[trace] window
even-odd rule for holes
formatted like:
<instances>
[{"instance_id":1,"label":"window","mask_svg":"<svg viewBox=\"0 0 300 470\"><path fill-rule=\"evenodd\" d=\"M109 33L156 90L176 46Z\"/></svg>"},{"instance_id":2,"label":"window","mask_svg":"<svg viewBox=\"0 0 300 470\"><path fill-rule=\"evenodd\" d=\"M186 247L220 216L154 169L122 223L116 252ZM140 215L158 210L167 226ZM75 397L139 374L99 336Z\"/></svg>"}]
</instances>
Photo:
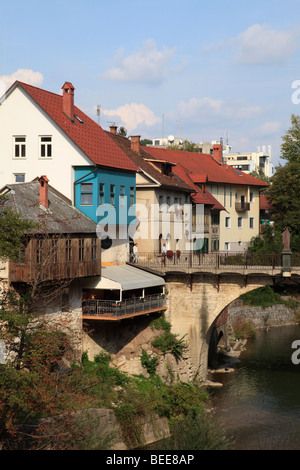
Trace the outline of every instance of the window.
<instances>
[{"instance_id":1,"label":"window","mask_svg":"<svg viewBox=\"0 0 300 470\"><path fill-rule=\"evenodd\" d=\"M228 215L226 218L225 216L225 228L230 228L231 224L231 219Z\"/></svg>"},{"instance_id":2,"label":"window","mask_svg":"<svg viewBox=\"0 0 300 470\"><path fill-rule=\"evenodd\" d=\"M52 158L52 137L50 136L40 136L40 158Z\"/></svg>"},{"instance_id":3,"label":"window","mask_svg":"<svg viewBox=\"0 0 300 470\"><path fill-rule=\"evenodd\" d=\"M105 187L104 183L100 183L99 186L99 205L101 205L105 204Z\"/></svg>"},{"instance_id":4,"label":"window","mask_svg":"<svg viewBox=\"0 0 300 470\"><path fill-rule=\"evenodd\" d=\"M36 262L37 264L41 264L42 262L42 244L43 246L42 240L37 240L36 251Z\"/></svg>"},{"instance_id":5,"label":"window","mask_svg":"<svg viewBox=\"0 0 300 470\"><path fill-rule=\"evenodd\" d=\"M124 207L125 205L125 186L121 185L120 188L120 206Z\"/></svg>"},{"instance_id":6,"label":"window","mask_svg":"<svg viewBox=\"0 0 300 470\"><path fill-rule=\"evenodd\" d=\"M135 197L135 192L134 187L130 187L130 206L134 205Z\"/></svg>"},{"instance_id":7,"label":"window","mask_svg":"<svg viewBox=\"0 0 300 470\"><path fill-rule=\"evenodd\" d=\"M230 250L230 242L225 242L224 247L225 250L228 251Z\"/></svg>"},{"instance_id":8,"label":"window","mask_svg":"<svg viewBox=\"0 0 300 470\"><path fill-rule=\"evenodd\" d=\"M57 240L52 240L52 261L53 263L57 263L58 261L58 244Z\"/></svg>"},{"instance_id":9,"label":"window","mask_svg":"<svg viewBox=\"0 0 300 470\"><path fill-rule=\"evenodd\" d=\"M237 223L238 228L242 228L243 224L243 218L242 217L238 217L238 225Z\"/></svg>"},{"instance_id":10,"label":"window","mask_svg":"<svg viewBox=\"0 0 300 470\"><path fill-rule=\"evenodd\" d=\"M22 174L18 173L13 175L13 179L14 183L21 183L25 182L25 174Z\"/></svg>"},{"instance_id":11,"label":"window","mask_svg":"<svg viewBox=\"0 0 300 470\"><path fill-rule=\"evenodd\" d=\"M84 239L79 239L79 261L84 261Z\"/></svg>"},{"instance_id":12,"label":"window","mask_svg":"<svg viewBox=\"0 0 300 470\"><path fill-rule=\"evenodd\" d=\"M81 205L92 205L93 203L93 184L91 183L81 183Z\"/></svg>"},{"instance_id":13,"label":"window","mask_svg":"<svg viewBox=\"0 0 300 470\"><path fill-rule=\"evenodd\" d=\"M71 240L66 240L66 260L67 262L71 262L72 255Z\"/></svg>"},{"instance_id":14,"label":"window","mask_svg":"<svg viewBox=\"0 0 300 470\"><path fill-rule=\"evenodd\" d=\"M252 229L254 228L254 217L250 217L249 220L249 228Z\"/></svg>"},{"instance_id":15,"label":"window","mask_svg":"<svg viewBox=\"0 0 300 470\"><path fill-rule=\"evenodd\" d=\"M250 203L254 202L254 196L253 192L250 192Z\"/></svg>"},{"instance_id":16,"label":"window","mask_svg":"<svg viewBox=\"0 0 300 470\"><path fill-rule=\"evenodd\" d=\"M114 206L115 204L115 185L111 184L110 187L110 204Z\"/></svg>"},{"instance_id":17,"label":"window","mask_svg":"<svg viewBox=\"0 0 300 470\"><path fill-rule=\"evenodd\" d=\"M219 225L220 221L220 216L219 212L212 212L211 215L211 224L214 225Z\"/></svg>"},{"instance_id":18,"label":"window","mask_svg":"<svg viewBox=\"0 0 300 470\"><path fill-rule=\"evenodd\" d=\"M16 136L14 138L14 158L26 158L26 137Z\"/></svg>"},{"instance_id":19,"label":"window","mask_svg":"<svg viewBox=\"0 0 300 470\"><path fill-rule=\"evenodd\" d=\"M159 211L162 212L164 200L164 197L160 195L159 198Z\"/></svg>"},{"instance_id":20,"label":"window","mask_svg":"<svg viewBox=\"0 0 300 470\"><path fill-rule=\"evenodd\" d=\"M97 258L97 241L94 237L92 240L91 251L91 257L92 261L95 261Z\"/></svg>"}]
</instances>

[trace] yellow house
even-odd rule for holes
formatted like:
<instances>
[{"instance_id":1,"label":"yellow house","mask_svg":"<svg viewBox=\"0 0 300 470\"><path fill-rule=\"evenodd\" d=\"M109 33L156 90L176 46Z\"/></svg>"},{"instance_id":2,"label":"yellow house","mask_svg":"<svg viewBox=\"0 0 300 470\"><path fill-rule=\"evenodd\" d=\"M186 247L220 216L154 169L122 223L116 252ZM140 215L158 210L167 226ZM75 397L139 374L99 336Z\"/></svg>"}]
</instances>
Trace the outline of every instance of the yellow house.
<instances>
[{"instance_id":1,"label":"yellow house","mask_svg":"<svg viewBox=\"0 0 300 470\"><path fill-rule=\"evenodd\" d=\"M221 251L242 251L246 249L252 237L259 236L259 222L260 214L259 197L260 189L267 187L268 184L258 179L230 166L223 162L222 157L222 145L214 145L214 151L213 155L208 155L200 153L145 147L146 151L150 153L153 158L161 159L165 159L173 163L184 166L190 178L197 187L201 188L204 193L212 196L226 209L219 213L219 245L218 249ZM213 251L211 246L210 251Z\"/></svg>"}]
</instances>

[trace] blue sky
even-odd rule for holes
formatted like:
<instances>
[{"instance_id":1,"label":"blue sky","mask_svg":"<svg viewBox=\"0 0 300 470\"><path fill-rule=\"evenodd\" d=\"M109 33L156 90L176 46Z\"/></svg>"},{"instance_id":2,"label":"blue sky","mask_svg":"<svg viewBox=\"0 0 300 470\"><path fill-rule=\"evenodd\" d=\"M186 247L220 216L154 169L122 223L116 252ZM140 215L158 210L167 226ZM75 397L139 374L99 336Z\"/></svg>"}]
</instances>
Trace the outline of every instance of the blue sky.
<instances>
[{"instance_id":1,"label":"blue sky","mask_svg":"<svg viewBox=\"0 0 300 470\"><path fill-rule=\"evenodd\" d=\"M274 164L279 164L281 137L289 128L291 114L300 114L299 100L292 99L296 90L291 85L300 78L300 0L209 0L116 0L112 1L94 0L11 1L1 5L0 58L0 89L5 89L17 79L59 94L64 81L71 81L76 88L75 103L97 121L96 106L101 105L101 126L108 130L110 122L125 126L129 135L137 134L150 139L172 134L195 142L217 140L221 137L228 138L234 152L253 152L259 147L271 145Z\"/></svg>"}]
</instances>

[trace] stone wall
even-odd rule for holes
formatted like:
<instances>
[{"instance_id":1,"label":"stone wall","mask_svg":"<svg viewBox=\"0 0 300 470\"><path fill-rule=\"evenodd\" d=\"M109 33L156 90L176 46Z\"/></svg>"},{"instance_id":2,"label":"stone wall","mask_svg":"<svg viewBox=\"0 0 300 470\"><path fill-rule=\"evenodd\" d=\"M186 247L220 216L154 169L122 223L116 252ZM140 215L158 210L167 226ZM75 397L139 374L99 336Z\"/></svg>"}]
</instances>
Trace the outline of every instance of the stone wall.
<instances>
[{"instance_id":1,"label":"stone wall","mask_svg":"<svg viewBox=\"0 0 300 470\"><path fill-rule=\"evenodd\" d=\"M283 304L279 304L264 308L256 306L254 307L248 305L244 305L241 300L237 300L228 307L228 313L229 323L233 326L238 321L246 321L251 323L254 328L261 328L293 324L296 322L295 317L295 310L292 309Z\"/></svg>"}]
</instances>

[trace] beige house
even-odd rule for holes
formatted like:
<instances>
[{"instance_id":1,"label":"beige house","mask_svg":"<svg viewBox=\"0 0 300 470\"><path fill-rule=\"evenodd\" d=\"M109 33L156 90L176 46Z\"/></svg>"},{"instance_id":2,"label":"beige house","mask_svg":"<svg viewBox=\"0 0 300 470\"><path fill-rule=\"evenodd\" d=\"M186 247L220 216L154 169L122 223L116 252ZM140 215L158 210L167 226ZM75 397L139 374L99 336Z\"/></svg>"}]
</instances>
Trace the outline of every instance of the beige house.
<instances>
[{"instance_id":1,"label":"beige house","mask_svg":"<svg viewBox=\"0 0 300 470\"><path fill-rule=\"evenodd\" d=\"M218 144L213 147L213 155L147 147L147 151L154 158L160 159L164 158L176 164L176 170L180 164L185 168L191 181L200 189L205 196L212 196L223 209L213 216L216 223L215 231L219 227L218 242L219 246L212 240L213 224L210 229L210 246L209 251L214 251L214 247L220 251L245 251L252 237L259 236L259 227L260 213L259 198L260 190L268 186L268 184L226 164L222 160L222 146ZM217 218L219 213L219 226Z\"/></svg>"},{"instance_id":2,"label":"beige house","mask_svg":"<svg viewBox=\"0 0 300 470\"><path fill-rule=\"evenodd\" d=\"M212 246L216 249L219 245L219 232L218 228L219 212L224 209L212 195L204 193L200 187L195 185L189 176L185 167L180 164L172 163L167 159L161 159L153 158L145 147L140 147L139 136L131 137L131 142L126 138L120 136L115 133L115 127L111 127L109 135L128 155L139 169L136 175L136 215L139 221L139 225L133 241L137 243L139 260L142 256L147 257L150 253L161 254L164 244L167 251L176 254L197 249L208 252ZM212 217L212 213L216 213L218 217Z\"/></svg>"}]
</instances>

